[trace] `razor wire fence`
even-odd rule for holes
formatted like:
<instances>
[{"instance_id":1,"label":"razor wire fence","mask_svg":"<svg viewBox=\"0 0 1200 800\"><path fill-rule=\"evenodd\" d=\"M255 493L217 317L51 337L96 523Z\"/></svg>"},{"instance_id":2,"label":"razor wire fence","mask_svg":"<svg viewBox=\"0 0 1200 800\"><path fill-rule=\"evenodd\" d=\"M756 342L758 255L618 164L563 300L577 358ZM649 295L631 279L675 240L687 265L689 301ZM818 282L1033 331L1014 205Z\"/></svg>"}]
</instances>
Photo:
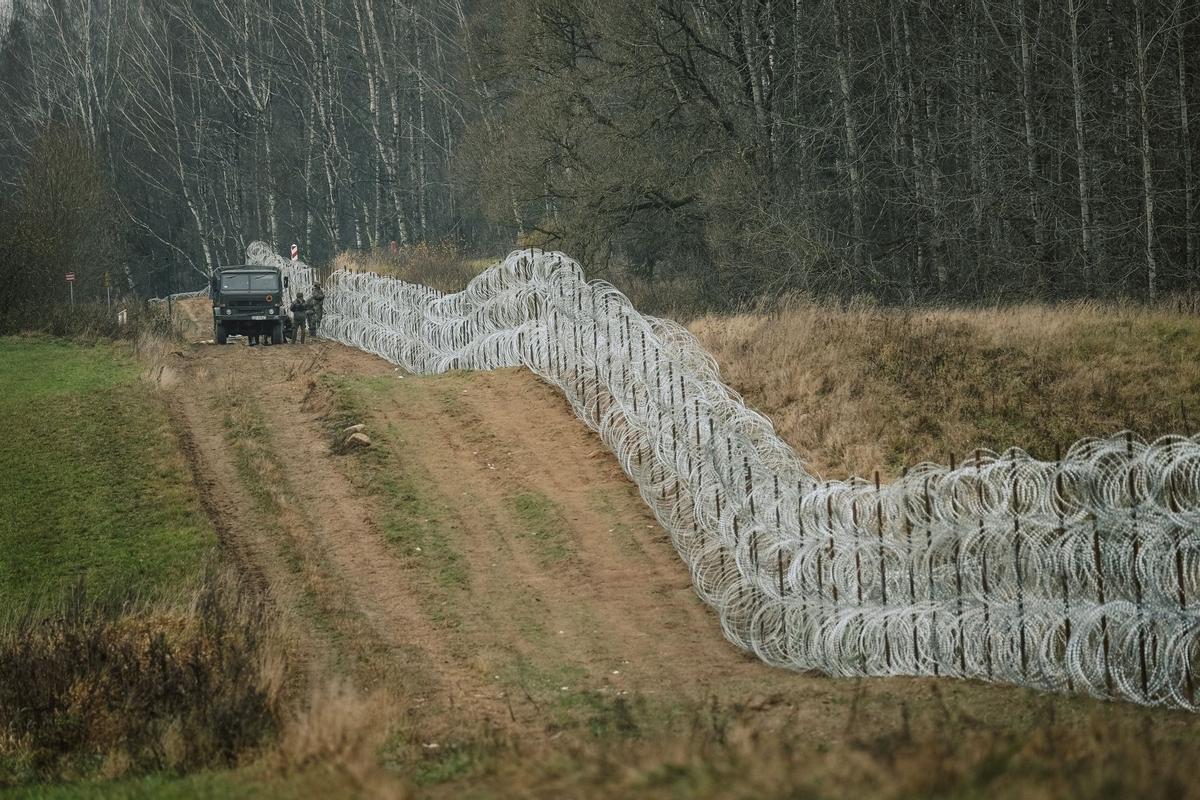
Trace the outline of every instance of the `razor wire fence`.
<instances>
[{"instance_id":1,"label":"razor wire fence","mask_svg":"<svg viewBox=\"0 0 1200 800\"><path fill-rule=\"evenodd\" d=\"M207 287L195 291L172 293L162 297L154 297L146 301L150 304L168 304L176 301L210 296L210 289Z\"/></svg>"},{"instance_id":2,"label":"razor wire fence","mask_svg":"<svg viewBox=\"0 0 1200 800\"><path fill-rule=\"evenodd\" d=\"M920 464L895 481L821 481L774 432L773 425L721 381L716 364L693 336L677 323L640 314L615 287L586 280L578 264L561 255L532 250L515 252L453 295L371 273L334 272L327 282L322 335L379 355L415 374L525 366L562 391L580 418L600 435L672 538L700 597L717 611L727 639L774 665L841 676L921 675L969 678L1196 710L1195 677L1200 664L1200 437L1168 436L1149 443L1131 433L1079 441L1055 461L1041 461L1016 448L1000 453L979 449L960 464ZM286 261L256 242L249 258L290 270L292 289L311 289L313 271Z\"/></svg>"}]
</instances>

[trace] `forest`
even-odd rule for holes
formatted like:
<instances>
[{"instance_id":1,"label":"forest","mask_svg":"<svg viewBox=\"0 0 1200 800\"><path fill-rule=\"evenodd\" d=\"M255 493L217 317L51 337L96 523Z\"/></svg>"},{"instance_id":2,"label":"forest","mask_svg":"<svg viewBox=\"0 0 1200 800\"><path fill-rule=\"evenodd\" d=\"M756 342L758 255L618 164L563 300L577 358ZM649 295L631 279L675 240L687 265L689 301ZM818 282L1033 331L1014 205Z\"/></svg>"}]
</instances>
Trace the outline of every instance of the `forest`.
<instances>
[{"instance_id":1,"label":"forest","mask_svg":"<svg viewBox=\"0 0 1200 800\"><path fill-rule=\"evenodd\" d=\"M83 296L102 296L104 281L127 295L146 296L199 288L215 265L242 262L246 242L262 238L320 265L341 252L447 244L470 256L498 256L520 245L568 251L598 277L685 282L717 309L787 292L872 297L886 303L987 302L1084 297L1127 297L1150 302L1196 288L1200 272L1195 110L1200 104L1200 0L371 0L0 0L0 317L22 304L62 300L64 271L75 270Z\"/></svg>"}]
</instances>

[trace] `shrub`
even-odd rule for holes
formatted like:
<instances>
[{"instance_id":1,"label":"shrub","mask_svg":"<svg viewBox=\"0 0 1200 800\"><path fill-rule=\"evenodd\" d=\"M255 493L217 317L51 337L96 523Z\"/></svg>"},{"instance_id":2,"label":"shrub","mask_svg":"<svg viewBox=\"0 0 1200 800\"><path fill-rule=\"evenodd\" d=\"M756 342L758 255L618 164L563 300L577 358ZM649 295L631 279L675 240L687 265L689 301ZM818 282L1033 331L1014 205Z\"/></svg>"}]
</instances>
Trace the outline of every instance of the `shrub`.
<instances>
[{"instance_id":1,"label":"shrub","mask_svg":"<svg viewBox=\"0 0 1200 800\"><path fill-rule=\"evenodd\" d=\"M118 321L118 308L99 303L81 303L72 307L63 305L27 306L12 310L0 317L0 335L22 333L42 333L54 336L86 340L105 339L136 341L148 334L166 338L175 336L165 305L153 305L129 304L125 323Z\"/></svg>"},{"instance_id":2,"label":"shrub","mask_svg":"<svg viewBox=\"0 0 1200 800\"><path fill-rule=\"evenodd\" d=\"M334 260L334 268L360 272L373 272L432 287L444 292L456 292L464 288L477 273L470 260L455 243L442 241L437 243L422 242L397 248L394 252L382 248L361 252L342 252Z\"/></svg>"},{"instance_id":3,"label":"shrub","mask_svg":"<svg viewBox=\"0 0 1200 800\"><path fill-rule=\"evenodd\" d=\"M0 632L0 785L60 779L100 772L108 777L155 771L178 771L233 764L274 734L283 711L271 629L262 604L231 579L210 571L187 611L142 609L115 616L100 611L80 585L59 612L45 618L29 613Z\"/></svg>"}]
</instances>

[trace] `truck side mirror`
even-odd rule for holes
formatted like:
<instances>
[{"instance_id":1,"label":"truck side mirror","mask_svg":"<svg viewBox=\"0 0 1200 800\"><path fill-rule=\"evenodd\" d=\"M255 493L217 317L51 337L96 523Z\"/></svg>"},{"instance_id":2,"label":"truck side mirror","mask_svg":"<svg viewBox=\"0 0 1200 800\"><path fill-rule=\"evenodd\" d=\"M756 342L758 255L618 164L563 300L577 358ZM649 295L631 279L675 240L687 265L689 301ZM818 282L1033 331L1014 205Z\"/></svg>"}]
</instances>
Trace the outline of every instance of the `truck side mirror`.
<instances>
[{"instance_id":1,"label":"truck side mirror","mask_svg":"<svg viewBox=\"0 0 1200 800\"><path fill-rule=\"evenodd\" d=\"M283 280L283 284L284 288L288 288L289 286L290 280L288 276L284 276Z\"/></svg>"},{"instance_id":2,"label":"truck side mirror","mask_svg":"<svg viewBox=\"0 0 1200 800\"><path fill-rule=\"evenodd\" d=\"M210 286L211 292L215 294L219 291L219 278L215 274L210 277Z\"/></svg>"}]
</instances>

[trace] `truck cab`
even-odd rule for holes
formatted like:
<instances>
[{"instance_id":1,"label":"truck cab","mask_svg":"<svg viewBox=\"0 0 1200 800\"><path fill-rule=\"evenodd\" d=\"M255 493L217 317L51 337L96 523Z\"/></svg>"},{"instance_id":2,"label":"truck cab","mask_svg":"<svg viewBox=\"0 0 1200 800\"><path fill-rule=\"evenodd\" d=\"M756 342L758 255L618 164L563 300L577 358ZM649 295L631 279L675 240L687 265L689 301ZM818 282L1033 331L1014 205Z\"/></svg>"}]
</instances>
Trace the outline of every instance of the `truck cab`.
<instances>
[{"instance_id":1,"label":"truck cab","mask_svg":"<svg viewBox=\"0 0 1200 800\"><path fill-rule=\"evenodd\" d=\"M214 340L217 344L226 344L228 336L236 335L268 337L273 344L282 344L285 312L283 293L288 281L277 268L255 265L223 266L213 273L210 286L213 306Z\"/></svg>"}]
</instances>

